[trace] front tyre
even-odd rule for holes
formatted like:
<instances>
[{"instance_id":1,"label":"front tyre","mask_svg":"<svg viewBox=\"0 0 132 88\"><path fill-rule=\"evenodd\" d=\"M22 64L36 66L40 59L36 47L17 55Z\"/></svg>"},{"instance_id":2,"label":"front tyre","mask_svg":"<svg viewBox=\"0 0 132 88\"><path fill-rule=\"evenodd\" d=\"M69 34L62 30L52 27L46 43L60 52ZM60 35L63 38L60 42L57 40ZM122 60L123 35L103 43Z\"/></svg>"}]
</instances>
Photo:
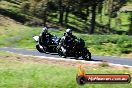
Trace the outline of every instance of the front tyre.
<instances>
[{"instance_id":1,"label":"front tyre","mask_svg":"<svg viewBox=\"0 0 132 88\"><path fill-rule=\"evenodd\" d=\"M47 48L45 47L43 47L38 44L37 43L36 48L40 53L46 53Z\"/></svg>"},{"instance_id":2,"label":"front tyre","mask_svg":"<svg viewBox=\"0 0 132 88\"><path fill-rule=\"evenodd\" d=\"M88 50L85 48L84 47L82 54L82 58L85 60L91 60L91 53L88 51L90 50Z\"/></svg>"},{"instance_id":3,"label":"front tyre","mask_svg":"<svg viewBox=\"0 0 132 88\"><path fill-rule=\"evenodd\" d=\"M64 58L66 58L66 56L63 52L61 48L58 48L57 51L59 55L60 56Z\"/></svg>"},{"instance_id":4,"label":"front tyre","mask_svg":"<svg viewBox=\"0 0 132 88\"><path fill-rule=\"evenodd\" d=\"M43 53L43 49L41 48L40 47L38 43L36 46L36 48L39 52Z\"/></svg>"}]
</instances>

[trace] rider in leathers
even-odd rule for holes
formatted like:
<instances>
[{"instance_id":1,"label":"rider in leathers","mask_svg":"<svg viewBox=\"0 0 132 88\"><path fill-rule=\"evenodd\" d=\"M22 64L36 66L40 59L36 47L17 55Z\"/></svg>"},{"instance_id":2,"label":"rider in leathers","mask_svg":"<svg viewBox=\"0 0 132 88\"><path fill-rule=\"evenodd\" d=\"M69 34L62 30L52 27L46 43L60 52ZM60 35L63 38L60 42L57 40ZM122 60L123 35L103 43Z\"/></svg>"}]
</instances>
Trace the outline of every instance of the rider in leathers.
<instances>
[{"instance_id":1,"label":"rider in leathers","mask_svg":"<svg viewBox=\"0 0 132 88\"><path fill-rule=\"evenodd\" d=\"M63 56L61 57L65 57L66 56L68 51L67 46L71 46L73 42L76 38L76 36L72 35L72 30L71 29L67 29L65 33L64 34L64 35L61 39L59 45L63 53Z\"/></svg>"},{"instance_id":2,"label":"rider in leathers","mask_svg":"<svg viewBox=\"0 0 132 88\"><path fill-rule=\"evenodd\" d=\"M39 36L39 43L42 45L46 46L47 48L47 46L50 41L51 37L52 37L54 36L49 33L48 32L48 28L46 27L44 27L41 32Z\"/></svg>"}]
</instances>

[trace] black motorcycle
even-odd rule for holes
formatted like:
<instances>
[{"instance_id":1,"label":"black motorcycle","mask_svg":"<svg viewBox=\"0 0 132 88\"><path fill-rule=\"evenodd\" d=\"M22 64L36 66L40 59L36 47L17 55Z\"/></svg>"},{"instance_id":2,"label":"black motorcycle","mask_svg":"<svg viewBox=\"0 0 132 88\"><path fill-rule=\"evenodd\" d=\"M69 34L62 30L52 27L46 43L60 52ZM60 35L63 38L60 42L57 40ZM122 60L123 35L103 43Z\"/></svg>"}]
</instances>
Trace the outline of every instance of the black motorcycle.
<instances>
[{"instance_id":1,"label":"black motorcycle","mask_svg":"<svg viewBox=\"0 0 132 88\"><path fill-rule=\"evenodd\" d=\"M59 42L60 38L59 38L54 35L54 37L53 35L50 39L48 36L44 37L43 38L43 43L41 40L41 36L35 36L33 37L36 42L37 42L36 47L37 50L42 53L57 53L57 50L56 50Z\"/></svg>"},{"instance_id":2,"label":"black motorcycle","mask_svg":"<svg viewBox=\"0 0 132 88\"><path fill-rule=\"evenodd\" d=\"M62 48L63 47L60 47L56 50L58 50L58 54L61 56L66 57L73 57L77 58L81 57L85 60L91 60L91 54L87 48L85 47L85 43L83 39L79 38L77 39L76 39L73 41L69 41L69 44L68 44L64 46L66 50L66 52L64 55Z\"/></svg>"}]
</instances>

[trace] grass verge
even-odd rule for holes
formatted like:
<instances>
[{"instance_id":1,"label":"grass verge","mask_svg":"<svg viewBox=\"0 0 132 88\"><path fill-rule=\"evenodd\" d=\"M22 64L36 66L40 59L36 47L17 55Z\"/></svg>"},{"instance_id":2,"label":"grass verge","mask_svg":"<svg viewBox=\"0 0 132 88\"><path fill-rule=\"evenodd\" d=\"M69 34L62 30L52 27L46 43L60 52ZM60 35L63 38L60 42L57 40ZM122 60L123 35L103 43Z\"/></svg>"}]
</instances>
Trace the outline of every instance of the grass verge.
<instances>
[{"instance_id":1,"label":"grass verge","mask_svg":"<svg viewBox=\"0 0 132 88\"><path fill-rule=\"evenodd\" d=\"M69 62L66 65L67 62L53 61L52 59L52 61L44 59L29 57L19 56L19 58L15 56L12 56L11 53L7 55L3 52L0 56L0 87L3 88L97 88L95 87L102 88L131 88L132 84L132 83L128 84L88 84L83 86L79 86L76 82L76 75L78 72L77 65L81 63L73 63ZM109 66L105 67L101 67L97 65L90 65L86 67L85 68L87 73L92 74L132 74L131 70L129 68L111 67Z\"/></svg>"}]
</instances>

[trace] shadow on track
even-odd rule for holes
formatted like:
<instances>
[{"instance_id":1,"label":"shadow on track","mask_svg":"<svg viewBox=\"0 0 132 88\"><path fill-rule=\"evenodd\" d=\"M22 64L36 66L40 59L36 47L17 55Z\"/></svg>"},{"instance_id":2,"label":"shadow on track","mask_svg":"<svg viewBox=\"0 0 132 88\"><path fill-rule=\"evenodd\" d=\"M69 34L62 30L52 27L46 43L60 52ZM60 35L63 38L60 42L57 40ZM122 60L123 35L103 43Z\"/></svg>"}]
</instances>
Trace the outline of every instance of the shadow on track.
<instances>
[{"instance_id":1,"label":"shadow on track","mask_svg":"<svg viewBox=\"0 0 132 88\"><path fill-rule=\"evenodd\" d=\"M100 60L90 59L92 60L85 60L83 61L91 61L102 62L106 62L108 61ZM70 57L67 59L74 59L79 60L84 60L82 59L82 58Z\"/></svg>"}]
</instances>

